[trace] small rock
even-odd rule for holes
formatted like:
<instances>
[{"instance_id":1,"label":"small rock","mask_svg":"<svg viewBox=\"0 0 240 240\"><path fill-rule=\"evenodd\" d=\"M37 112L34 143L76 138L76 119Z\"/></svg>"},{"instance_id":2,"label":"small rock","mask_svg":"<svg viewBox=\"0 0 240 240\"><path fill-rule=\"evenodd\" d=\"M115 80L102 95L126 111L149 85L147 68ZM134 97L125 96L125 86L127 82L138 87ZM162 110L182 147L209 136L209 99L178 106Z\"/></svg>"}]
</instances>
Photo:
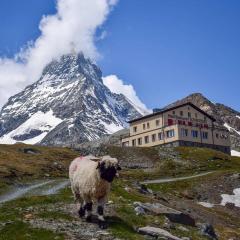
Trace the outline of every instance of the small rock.
<instances>
[{"instance_id":1,"label":"small rock","mask_svg":"<svg viewBox=\"0 0 240 240\"><path fill-rule=\"evenodd\" d=\"M182 231L188 232L190 230L182 226L178 226L177 228Z\"/></svg>"},{"instance_id":2,"label":"small rock","mask_svg":"<svg viewBox=\"0 0 240 240\"><path fill-rule=\"evenodd\" d=\"M167 218L165 218L165 221L163 227L167 229L176 229L175 225Z\"/></svg>"},{"instance_id":3,"label":"small rock","mask_svg":"<svg viewBox=\"0 0 240 240\"><path fill-rule=\"evenodd\" d=\"M134 206L136 207L139 206L143 208L146 212L149 212L153 214L158 215L162 214L166 216L170 221L177 223L193 226L195 226L195 220L190 216L181 212L163 205L159 203L152 203L154 204L148 203L134 202Z\"/></svg>"},{"instance_id":4,"label":"small rock","mask_svg":"<svg viewBox=\"0 0 240 240\"><path fill-rule=\"evenodd\" d=\"M140 215L145 215L145 211L142 207L138 206L134 208L135 211L137 216Z\"/></svg>"},{"instance_id":5,"label":"small rock","mask_svg":"<svg viewBox=\"0 0 240 240\"><path fill-rule=\"evenodd\" d=\"M231 209L235 209L235 205L236 204L232 203L227 202L225 205L225 207L228 207L226 208L233 210Z\"/></svg>"},{"instance_id":6,"label":"small rock","mask_svg":"<svg viewBox=\"0 0 240 240\"><path fill-rule=\"evenodd\" d=\"M108 200L107 205L109 205L113 204L113 201L109 201Z\"/></svg>"},{"instance_id":7,"label":"small rock","mask_svg":"<svg viewBox=\"0 0 240 240\"><path fill-rule=\"evenodd\" d=\"M147 226L145 227L139 228L138 231L140 234L147 235L155 237L158 237L158 239L162 239L159 237L164 237L163 239L165 238L169 240L181 240L181 239L173 235L167 231L163 229L154 227Z\"/></svg>"},{"instance_id":8,"label":"small rock","mask_svg":"<svg viewBox=\"0 0 240 240\"><path fill-rule=\"evenodd\" d=\"M231 177L231 178L236 179L240 179L240 173L235 173L237 174L233 174Z\"/></svg>"},{"instance_id":9,"label":"small rock","mask_svg":"<svg viewBox=\"0 0 240 240\"><path fill-rule=\"evenodd\" d=\"M218 239L216 234L212 225L207 223L203 223L205 224L198 224L198 226L200 229L200 233L205 236L207 236L212 239Z\"/></svg>"},{"instance_id":10,"label":"small rock","mask_svg":"<svg viewBox=\"0 0 240 240\"><path fill-rule=\"evenodd\" d=\"M29 220L33 218L33 215L31 214L26 214L25 216L24 214L24 219L27 220Z\"/></svg>"},{"instance_id":11,"label":"small rock","mask_svg":"<svg viewBox=\"0 0 240 240\"><path fill-rule=\"evenodd\" d=\"M138 191L143 194L153 194L153 191L152 190L147 188L146 185L142 184L138 187Z\"/></svg>"}]
</instances>

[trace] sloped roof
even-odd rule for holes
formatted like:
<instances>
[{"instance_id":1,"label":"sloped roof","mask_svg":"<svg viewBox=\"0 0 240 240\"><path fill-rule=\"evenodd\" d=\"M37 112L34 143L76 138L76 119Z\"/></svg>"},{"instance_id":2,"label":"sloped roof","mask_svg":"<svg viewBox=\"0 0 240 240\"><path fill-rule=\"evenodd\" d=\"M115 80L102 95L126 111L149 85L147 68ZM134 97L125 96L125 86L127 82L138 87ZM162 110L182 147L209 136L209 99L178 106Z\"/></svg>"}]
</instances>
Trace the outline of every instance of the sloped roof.
<instances>
[{"instance_id":1,"label":"sloped roof","mask_svg":"<svg viewBox=\"0 0 240 240\"><path fill-rule=\"evenodd\" d=\"M192 103L190 102L186 102L188 103L185 103L178 105L175 106L170 108L165 108L157 112L147 115L144 116L139 118L128 121L128 123L132 123L137 121L146 119L151 117L156 116L163 113L174 110L180 107L182 107L188 105L192 107L203 114L209 118L214 121L216 121L216 119L205 112Z\"/></svg>"}]
</instances>

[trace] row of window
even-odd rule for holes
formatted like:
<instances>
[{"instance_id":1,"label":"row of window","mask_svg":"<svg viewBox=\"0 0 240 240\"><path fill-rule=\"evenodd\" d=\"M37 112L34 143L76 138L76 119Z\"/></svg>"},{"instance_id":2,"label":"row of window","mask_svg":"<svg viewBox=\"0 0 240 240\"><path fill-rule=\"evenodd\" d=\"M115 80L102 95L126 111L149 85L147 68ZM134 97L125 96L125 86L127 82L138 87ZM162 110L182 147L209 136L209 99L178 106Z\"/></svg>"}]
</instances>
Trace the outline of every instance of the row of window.
<instances>
[{"instance_id":1,"label":"row of window","mask_svg":"<svg viewBox=\"0 0 240 240\"><path fill-rule=\"evenodd\" d=\"M133 139L132 142L132 146L141 145L143 144L143 140L145 144L149 143L150 141L153 142L159 141L164 139L164 133L162 132L157 133L159 134L153 134L150 136L144 136L143 138L141 137L137 139ZM172 130L170 130L166 131L166 138L171 138L175 136L175 132L173 128Z\"/></svg>"},{"instance_id":2,"label":"row of window","mask_svg":"<svg viewBox=\"0 0 240 240\"><path fill-rule=\"evenodd\" d=\"M150 124L148 121L147 123L143 123L142 127L144 131L145 130L150 128ZM155 122L156 127L158 127L160 125L160 121L158 118ZM133 128L133 132L136 133L137 131L137 126L134 126Z\"/></svg>"},{"instance_id":3,"label":"row of window","mask_svg":"<svg viewBox=\"0 0 240 240\"><path fill-rule=\"evenodd\" d=\"M182 128L180 131L181 136L183 137L187 137L188 135L188 129L186 129ZM196 130L191 130L191 136L194 138L198 138L199 132ZM227 139L228 137L228 135L216 133L216 138ZM202 131L201 133L202 137L202 139L208 139L208 132L206 132Z\"/></svg>"},{"instance_id":4,"label":"row of window","mask_svg":"<svg viewBox=\"0 0 240 240\"><path fill-rule=\"evenodd\" d=\"M216 138L219 139L219 138L224 139L228 139L228 135L216 133Z\"/></svg>"},{"instance_id":5,"label":"row of window","mask_svg":"<svg viewBox=\"0 0 240 240\"><path fill-rule=\"evenodd\" d=\"M176 123L180 125L184 125L193 126L192 122L186 122L183 120L179 120L175 122L173 119L168 119L168 126L170 126L174 124L175 123L176 125ZM143 130L150 129L150 123L148 122L142 124L142 128ZM198 124L194 124L194 126L204 128L208 128L208 125L206 124L200 124L196 123ZM160 125L160 121L158 118L155 122L156 127L158 127ZM133 128L133 132L136 133L137 131L137 126L134 126ZM192 116L191 112L188 112L188 118L191 118ZM183 117L184 117L184 115L183 111L180 111L180 116ZM196 120L198 118L198 114L196 113L195 112L195 116ZM175 111L172 111L173 115L175 115ZM206 121L206 116L204 116L204 120Z\"/></svg>"},{"instance_id":6,"label":"row of window","mask_svg":"<svg viewBox=\"0 0 240 240\"><path fill-rule=\"evenodd\" d=\"M147 144L151 142L149 141L153 142L160 141L164 139L166 133L166 138L171 138L175 137L175 132L173 128L172 130L165 131L165 135L164 132L160 132L157 134L153 134L149 136L141 137L137 139L133 139L132 142L132 146L141 145L143 144L143 140L145 144ZM189 130L187 129L182 128L180 131L180 135L183 137L188 137L189 133ZM195 130L191 130L191 137L194 138L198 138L199 136L199 131ZM202 131L200 131L202 139L208 139L209 135L208 132ZM227 138L229 137L227 135L216 133L216 138L228 139Z\"/></svg>"},{"instance_id":7,"label":"row of window","mask_svg":"<svg viewBox=\"0 0 240 240\"><path fill-rule=\"evenodd\" d=\"M204 124L196 123L193 124L193 123L189 121L190 122L187 122L183 120L178 120L168 119L168 126L175 125L173 124L183 125L187 125L193 127L207 128L208 130L208 124Z\"/></svg>"},{"instance_id":8,"label":"row of window","mask_svg":"<svg viewBox=\"0 0 240 240\"><path fill-rule=\"evenodd\" d=\"M192 118L192 113L190 112L188 112L187 115L188 118ZM181 117L184 117L184 112L182 111L180 111L179 114ZM198 113L195 113L194 115L197 120L198 118ZM205 117L204 115L204 121L208 120L207 119L206 115ZM177 113L174 111L172 111L172 114L174 115Z\"/></svg>"},{"instance_id":9,"label":"row of window","mask_svg":"<svg viewBox=\"0 0 240 240\"><path fill-rule=\"evenodd\" d=\"M188 135L188 129L184 129L183 127L180 131L180 135L183 137L187 137ZM200 133L196 130L191 130L191 136L194 138L198 138L199 134ZM203 139L208 139L208 132L201 132L202 138Z\"/></svg>"}]
</instances>

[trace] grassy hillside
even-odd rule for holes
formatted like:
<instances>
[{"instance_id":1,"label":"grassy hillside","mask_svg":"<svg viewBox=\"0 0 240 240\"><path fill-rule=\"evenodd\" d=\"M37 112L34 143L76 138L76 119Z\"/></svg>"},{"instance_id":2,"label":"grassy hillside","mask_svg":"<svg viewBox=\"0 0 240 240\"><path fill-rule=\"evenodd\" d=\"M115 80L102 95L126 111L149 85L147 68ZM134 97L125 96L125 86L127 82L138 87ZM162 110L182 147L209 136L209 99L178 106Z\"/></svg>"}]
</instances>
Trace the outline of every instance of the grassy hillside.
<instances>
[{"instance_id":1,"label":"grassy hillside","mask_svg":"<svg viewBox=\"0 0 240 240\"><path fill-rule=\"evenodd\" d=\"M68 173L68 167L73 158L78 157L78 153L66 148L53 148L38 146L34 146L22 144L17 144L13 145L0 145L0 179L3 181L0 181L3 185L3 182L10 183L17 180L19 181L30 178L35 179L46 177L67 177Z\"/></svg>"},{"instance_id":2,"label":"grassy hillside","mask_svg":"<svg viewBox=\"0 0 240 240\"><path fill-rule=\"evenodd\" d=\"M113 238L109 236L101 236L100 239L112 239L117 238L133 240L145 239L135 231L140 227L148 225L163 228L180 237L188 237L195 240L205 240L209 238L202 235L197 227L188 226L168 222L165 216L148 213L144 215L137 216L134 209L134 202L160 203L191 215L198 223L211 223L219 236L219 240L236 239L240 236L239 226L240 222L239 216L240 210L233 206L220 207L222 193L232 194L233 189L240 186L240 176L235 174L240 173L240 158L232 157L210 149L181 147L172 149L156 148L123 148L112 146L103 146L98 154L108 154L119 159L124 167L120 174L120 178L113 182L110 199L113 203L107 206L107 212L109 224L109 231ZM70 189L67 187L58 194L50 196L32 196L19 199L0 205L0 239L47 239L75 239L70 236L75 236L79 239L88 239L84 234L88 231L98 232L97 226L78 220L76 207L73 203L73 199ZM74 157L87 153L79 148L78 152L65 148L52 148L17 144L12 146L0 145L0 192L5 190L8 184L16 181L20 182L35 179L67 177L69 164ZM144 180L190 175L210 171L211 174L197 178L161 184L147 184L147 188L153 190L152 194L142 193L140 182ZM214 208L207 208L197 204L202 201L215 204Z\"/></svg>"}]
</instances>

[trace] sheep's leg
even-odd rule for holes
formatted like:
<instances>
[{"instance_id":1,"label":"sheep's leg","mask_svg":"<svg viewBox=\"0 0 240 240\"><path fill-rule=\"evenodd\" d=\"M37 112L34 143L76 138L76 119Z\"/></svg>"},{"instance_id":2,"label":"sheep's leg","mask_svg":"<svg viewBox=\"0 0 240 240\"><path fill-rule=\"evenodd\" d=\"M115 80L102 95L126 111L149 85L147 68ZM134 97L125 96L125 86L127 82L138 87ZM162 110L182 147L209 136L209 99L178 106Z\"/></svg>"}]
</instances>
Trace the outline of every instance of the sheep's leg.
<instances>
[{"instance_id":1,"label":"sheep's leg","mask_svg":"<svg viewBox=\"0 0 240 240\"><path fill-rule=\"evenodd\" d=\"M106 197L99 199L98 202L97 212L98 216L98 223L100 228L103 229L107 228L106 219L105 221L104 214L104 206L106 202Z\"/></svg>"},{"instance_id":2,"label":"sheep's leg","mask_svg":"<svg viewBox=\"0 0 240 240\"><path fill-rule=\"evenodd\" d=\"M92 205L93 205L92 201L88 201L85 205L84 208L86 209L87 213L86 220L87 222L91 222L92 218Z\"/></svg>"},{"instance_id":3,"label":"sheep's leg","mask_svg":"<svg viewBox=\"0 0 240 240\"><path fill-rule=\"evenodd\" d=\"M80 218L83 218L85 215L85 210L84 203L83 199L80 198L80 194L78 199L80 204L80 208L78 212Z\"/></svg>"}]
</instances>

